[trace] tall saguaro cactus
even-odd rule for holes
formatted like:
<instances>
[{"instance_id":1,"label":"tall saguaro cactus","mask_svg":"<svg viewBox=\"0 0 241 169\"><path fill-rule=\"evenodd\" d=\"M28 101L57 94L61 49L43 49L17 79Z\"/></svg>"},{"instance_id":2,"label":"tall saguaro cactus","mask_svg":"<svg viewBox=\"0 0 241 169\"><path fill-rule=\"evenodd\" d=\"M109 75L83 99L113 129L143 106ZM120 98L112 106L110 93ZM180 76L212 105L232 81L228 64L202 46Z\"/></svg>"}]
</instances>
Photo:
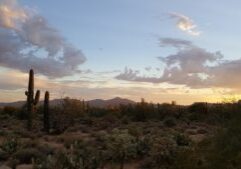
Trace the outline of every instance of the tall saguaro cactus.
<instances>
[{"instance_id":1,"label":"tall saguaro cactus","mask_svg":"<svg viewBox=\"0 0 241 169\"><path fill-rule=\"evenodd\" d=\"M44 105L44 132L45 130L48 134L49 132L50 125L49 122L49 92L47 91L45 92Z\"/></svg>"},{"instance_id":2,"label":"tall saguaro cactus","mask_svg":"<svg viewBox=\"0 0 241 169\"><path fill-rule=\"evenodd\" d=\"M40 92L38 89L34 98L34 71L31 69L29 73L29 78L28 91L25 92L25 94L27 97L27 111L28 115L27 120L28 118L27 122L27 126L28 130L31 130L32 128L32 117L34 112L34 108L37 104L39 101L40 96Z\"/></svg>"}]
</instances>

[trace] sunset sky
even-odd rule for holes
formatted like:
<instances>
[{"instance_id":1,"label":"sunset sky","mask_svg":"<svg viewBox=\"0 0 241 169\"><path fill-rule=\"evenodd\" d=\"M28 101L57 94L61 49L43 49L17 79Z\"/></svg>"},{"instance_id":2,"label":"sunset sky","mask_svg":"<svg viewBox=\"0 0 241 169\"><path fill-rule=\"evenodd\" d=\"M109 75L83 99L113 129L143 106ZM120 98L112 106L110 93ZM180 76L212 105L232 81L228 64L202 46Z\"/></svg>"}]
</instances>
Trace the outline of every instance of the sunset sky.
<instances>
[{"instance_id":1,"label":"sunset sky","mask_svg":"<svg viewBox=\"0 0 241 169\"><path fill-rule=\"evenodd\" d=\"M88 100L97 98L108 99L119 96L137 101L143 98L151 102L170 102L174 100L181 104L188 104L199 101L219 102L227 98L241 98L241 42L240 38L241 32L241 3L237 0L222 1L218 0L204 0L200 1L186 0L122 0L118 1L112 0L32 0L0 0L0 102L16 101L25 99L24 91L27 89L28 69L33 68L36 74L35 88L42 91L49 90L52 99L68 96L75 98Z\"/></svg>"}]
</instances>

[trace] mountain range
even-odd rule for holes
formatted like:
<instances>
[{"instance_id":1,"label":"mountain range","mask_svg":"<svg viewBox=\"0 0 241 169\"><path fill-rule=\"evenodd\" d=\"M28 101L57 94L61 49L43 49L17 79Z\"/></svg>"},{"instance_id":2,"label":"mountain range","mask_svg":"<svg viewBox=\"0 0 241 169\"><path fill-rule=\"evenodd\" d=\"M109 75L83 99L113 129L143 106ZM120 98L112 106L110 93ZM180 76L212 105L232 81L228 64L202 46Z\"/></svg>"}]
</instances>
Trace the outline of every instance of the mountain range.
<instances>
[{"instance_id":1,"label":"mountain range","mask_svg":"<svg viewBox=\"0 0 241 169\"><path fill-rule=\"evenodd\" d=\"M97 107L104 108L110 106L117 106L121 104L126 105L130 104L134 104L137 102L128 99L117 97L116 97L112 99L103 100L105 99L97 99L86 101L89 105L93 107ZM15 107L19 107L23 106L26 102L27 101L18 101L16 102L12 102L6 103L0 102L0 107L10 106ZM50 105L54 106L60 104L61 100L62 99L55 99L50 101ZM43 104L43 101L40 101L40 105Z\"/></svg>"}]
</instances>

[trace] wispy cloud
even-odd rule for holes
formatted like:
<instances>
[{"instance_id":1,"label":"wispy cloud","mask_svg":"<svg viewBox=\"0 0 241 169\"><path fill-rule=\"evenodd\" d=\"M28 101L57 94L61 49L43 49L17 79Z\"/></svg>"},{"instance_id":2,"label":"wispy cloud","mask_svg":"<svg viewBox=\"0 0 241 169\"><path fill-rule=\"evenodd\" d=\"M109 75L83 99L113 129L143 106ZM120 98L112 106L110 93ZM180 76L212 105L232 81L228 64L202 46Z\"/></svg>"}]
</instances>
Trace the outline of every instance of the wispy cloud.
<instances>
[{"instance_id":1,"label":"wispy cloud","mask_svg":"<svg viewBox=\"0 0 241 169\"><path fill-rule=\"evenodd\" d=\"M194 46L191 41L179 39L171 38L161 38L159 39L160 43L160 47L172 47L180 49L185 48L186 48Z\"/></svg>"},{"instance_id":2,"label":"wispy cloud","mask_svg":"<svg viewBox=\"0 0 241 169\"><path fill-rule=\"evenodd\" d=\"M171 12L173 13L169 13L169 16L173 19L175 19L177 23L176 24L177 26L180 30L185 32L193 36L198 36L202 33L197 29L197 26L192 19L187 16L183 15L184 14L177 13Z\"/></svg>"},{"instance_id":3,"label":"wispy cloud","mask_svg":"<svg viewBox=\"0 0 241 169\"><path fill-rule=\"evenodd\" d=\"M29 68L33 68L39 73L45 75L51 78L61 77L71 75L81 71L79 69L79 65L83 64L86 60L86 59L81 50L76 48L75 46L66 41L66 40L56 29L49 25L49 24L45 18L28 8L25 8L19 5L16 0L0 0L0 52L0 66L6 67L26 72Z\"/></svg>"}]
</instances>

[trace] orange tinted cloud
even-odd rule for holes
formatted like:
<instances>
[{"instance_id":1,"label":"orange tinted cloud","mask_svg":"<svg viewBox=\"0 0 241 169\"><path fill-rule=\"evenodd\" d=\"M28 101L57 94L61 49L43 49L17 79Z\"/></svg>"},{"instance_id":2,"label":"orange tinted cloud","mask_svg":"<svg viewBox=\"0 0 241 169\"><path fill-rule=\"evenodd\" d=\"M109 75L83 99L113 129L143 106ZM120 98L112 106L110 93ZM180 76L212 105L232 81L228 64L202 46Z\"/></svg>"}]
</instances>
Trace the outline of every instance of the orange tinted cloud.
<instances>
[{"instance_id":1,"label":"orange tinted cloud","mask_svg":"<svg viewBox=\"0 0 241 169\"><path fill-rule=\"evenodd\" d=\"M171 13L168 15L170 15L172 19L173 18L177 20L177 23L176 24L179 29L193 36L199 36L201 32L198 30L197 29L197 25L195 25L192 19L182 14L176 13Z\"/></svg>"},{"instance_id":2,"label":"orange tinted cloud","mask_svg":"<svg viewBox=\"0 0 241 169\"><path fill-rule=\"evenodd\" d=\"M20 22L24 22L27 18L28 17L27 14L24 9L20 8L15 0L5 0L0 3L0 23L2 27L13 29L18 29L17 27L17 23Z\"/></svg>"}]
</instances>

